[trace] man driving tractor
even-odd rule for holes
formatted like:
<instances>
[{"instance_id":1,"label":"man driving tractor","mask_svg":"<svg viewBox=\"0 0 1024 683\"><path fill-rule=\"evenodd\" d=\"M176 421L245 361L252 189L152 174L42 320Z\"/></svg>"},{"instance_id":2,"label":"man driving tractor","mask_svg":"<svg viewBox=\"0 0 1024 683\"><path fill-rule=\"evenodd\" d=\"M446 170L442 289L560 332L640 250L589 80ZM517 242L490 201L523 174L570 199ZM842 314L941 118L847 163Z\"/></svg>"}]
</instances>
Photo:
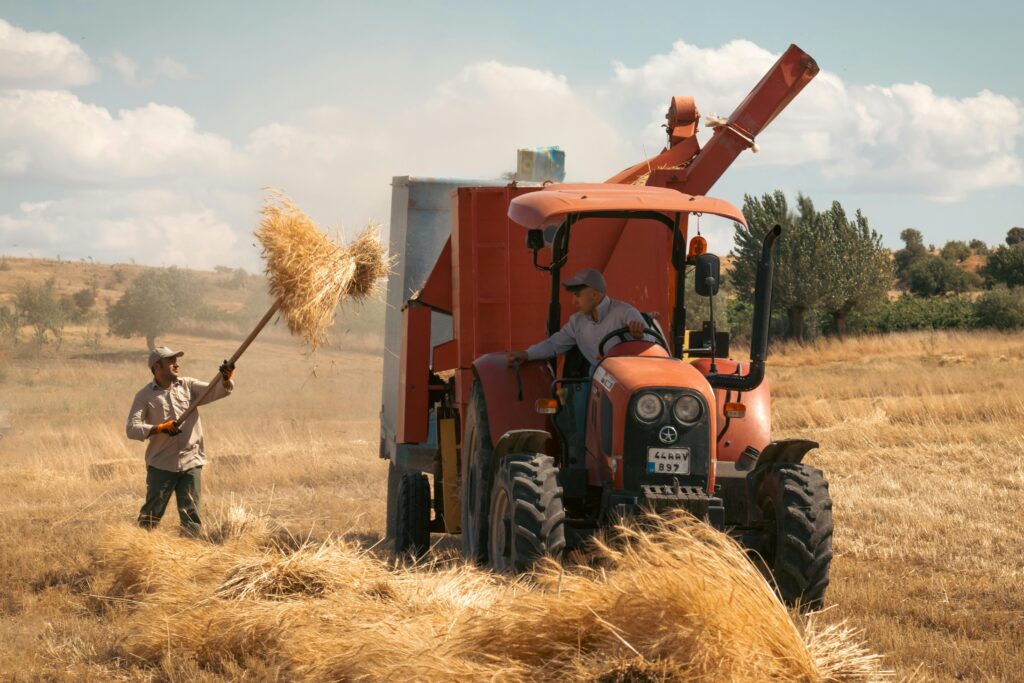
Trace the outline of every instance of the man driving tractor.
<instances>
[{"instance_id":1,"label":"man driving tractor","mask_svg":"<svg viewBox=\"0 0 1024 683\"><path fill-rule=\"evenodd\" d=\"M579 312L573 314L562 328L546 339L531 346L524 351L514 351L507 354L507 364L552 358L577 346L592 370L598 363L600 341L610 332L627 326L630 333L636 339L642 338L646 324L640 312L633 306L625 302L614 300L607 296L605 279L599 271L589 268L583 268L573 277L561 284L571 294Z\"/></svg>"}]
</instances>

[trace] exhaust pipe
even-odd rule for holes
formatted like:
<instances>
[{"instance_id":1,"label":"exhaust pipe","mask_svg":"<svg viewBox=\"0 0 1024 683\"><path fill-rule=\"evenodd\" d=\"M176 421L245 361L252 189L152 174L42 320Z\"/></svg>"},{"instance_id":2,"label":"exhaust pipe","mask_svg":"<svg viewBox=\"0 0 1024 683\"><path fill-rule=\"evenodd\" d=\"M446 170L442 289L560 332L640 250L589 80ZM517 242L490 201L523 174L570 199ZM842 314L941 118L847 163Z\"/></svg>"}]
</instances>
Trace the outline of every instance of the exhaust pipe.
<instances>
[{"instance_id":1,"label":"exhaust pipe","mask_svg":"<svg viewBox=\"0 0 1024 683\"><path fill-rule=\"evenodd\" d=\"M750 356L751 360L748 373L744 375L715 373L707 375L706 378L713 388L741 391L749 391L758 387L763 380L766 360L771 307L771 296L773 273L773 261L772 246L781 233L781 225L776 225L764 237L761 255L756 273L755 296Z\"/></svg>"}]
</instances>

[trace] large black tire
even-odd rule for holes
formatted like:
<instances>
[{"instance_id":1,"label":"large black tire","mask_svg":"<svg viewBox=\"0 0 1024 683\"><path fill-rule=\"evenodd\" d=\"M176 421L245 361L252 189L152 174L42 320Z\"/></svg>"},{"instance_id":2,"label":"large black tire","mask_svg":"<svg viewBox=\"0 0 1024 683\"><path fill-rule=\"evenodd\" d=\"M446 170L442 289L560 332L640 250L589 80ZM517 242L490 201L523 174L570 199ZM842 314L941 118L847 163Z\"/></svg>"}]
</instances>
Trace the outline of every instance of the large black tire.
<instances>
[{"instance_id":1,"label":"large black tire","mask_svg":"<svg viewBox=\"0 0 1024 683\"><path fill-rule=\"evenodd\" d=\"M401 477L401 471L397 468L393 462L389 460L388 469L386 511L386 539L395 539L398 490L399 484Z\"/></svg>"},{"instance_id":2,"label":"large black tire","mask_svg":"<svg viewBox=\"0 0 1024 683\"><path fill-rule=\"evenodd\" d=\"M444 476L442 464L439 456L434 460L432 481L434 518L436 521L436 526L435 531L443 531L445 528L444 515L444 504L443 481Z\"/></svg>"},{"instance_id":3,"label":"large black tire","mask_svg":"<svg viewBox=\"0 0 1024 683\"><path fill-rule=\"evenodd\" d=\"M765 474L757 492L757 503L764 520L762 550L762 557L771 574L780 596L788 607L798 606L802 612L820 609L824 606L824 595L829 582L833 530L832 507L828 484L820 470L803 464L780 464L772 466Z\"/></svg>"},{"instance_id":4,"label":"large black tire","mask_svg":"<svg viewBox=\"0 0 1024 683\"><path fill-rule=\"evenodd\" d=\"M551 456L534 453L511 453L503 459L495 476L489 517L490 525L488 554L490 566L498 572L521 572L530 570L536 561L545 556L559 560L565 547L564 513L561 488L557 481L557 469Z\"/></svg>"},{"instance_id":5,"label":"large black tire","mask_svg":"<svg viewBox=\"0 0 1024 683\"><path fill-rule=\"evenodd\" d=\"M395 525L395 552L400 555L411 553L420 558L428 551L430 543L430 533L429 529L431 502L429 482L425 474L418 472L406 472L401 476L398 485Z\"/></svg>"},{"instance_id":6,"label":"large black tire","mask_svg":"<svg viewBox=\"0 0 1024 683\"><path fill-rule=\"evenodd\" d=\"M470 561L485 565L487 561L488 535L488 520L493 479L493 450L482 386L475 380L471 390L466 412L463 435L462 467L462 495L461 522L463 555Z\"/></svg>"}]
</instances>

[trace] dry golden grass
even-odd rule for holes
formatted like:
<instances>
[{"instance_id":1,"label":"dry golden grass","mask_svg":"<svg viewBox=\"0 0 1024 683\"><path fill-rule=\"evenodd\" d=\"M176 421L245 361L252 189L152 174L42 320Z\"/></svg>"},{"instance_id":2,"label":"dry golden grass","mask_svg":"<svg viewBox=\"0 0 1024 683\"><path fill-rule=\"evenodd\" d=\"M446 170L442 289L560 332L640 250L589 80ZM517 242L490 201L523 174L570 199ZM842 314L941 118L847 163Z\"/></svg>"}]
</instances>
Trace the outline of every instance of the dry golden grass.
<instances>
[{"instance_id":1,"label":"dry golden grass","mask_svg":"<svg viewBox=\"0 0 1024 683\"><path fill-rule=\"evenodd\" d=\"M255 234L262 244L271 297L277 302L290 330L302 338L314 350L327 341L326 332L333 324L339 304L346 298L361 300L372 294L380 280L389 273L386 247L379 242L379 228L370 225L348 246L331 242L307 215L280 193L272 192L261 210L263 217Z\"/></svg>"},{"instance_id":2,"label":"dry golden grass","mask_svg":"<svg viewBox=\"0 0 1024 683\"><path fill-rule=\"evenodd\" d=\"M66 342L59 355L7 361L0 389L0 412L9 412L10 429L0 443L0 539L0 678L20 680L166 680L170 681L407 679L744 680L873 680L885 669L915 680L1015 680L1024 668L1020 496L1024 486L1024 407L1015 387L1024 376L1024 339L1019 335L939 333L856 339L778 348L769 360L777 436L816 438L823 446L808 458L827 472L835 502L835 557L827 611L793 623L731 544L681 520L604 550L603 571L574 567L515 582L462 566L442 542L433 565L395 566L378 544L384 523L385 468L377 456L380 362L377 352L327 348L313 359L288 337L261 337L239 365L236 394L203 410L211 462L204 476L204 538L179 538L172 509L159 530L146 534L131 525L145 489L141 447L122 436L127 403L146 377L140 341L112 341L96 352ZM204 376L217 366L229 342L170 336L160 341L187 350L185 374Z\"/></svg>"},{"instance_id":3,"label":"dry golden grass","mask_svg":"<svg viewBox=\"0 0 1024 683\"><path fill-rule=\"evenodd\" d=\"M163 534L156 537L126 525L112 529L98 553L97 600L132 623L116 652L126 659L159 668L166 657L186 653L203 670L225 674L245 668L250 661L302 680L394 679L593 680L623 676L629 671L657 672L662 680L741 681L776 680L868 680L877 674L877 657L865 656L846 632L821 628L808 637L811 647L735 544L686 517L671 517L644 533L626 529L617 547L601 546L601 569L564 569L551 565L532 577L510 579L450 561L415 567L389 566L359 545L341 540L295 546L264 522L238 535L218 538L220 545L188 544Z\"/></svg>"}]
</instances>

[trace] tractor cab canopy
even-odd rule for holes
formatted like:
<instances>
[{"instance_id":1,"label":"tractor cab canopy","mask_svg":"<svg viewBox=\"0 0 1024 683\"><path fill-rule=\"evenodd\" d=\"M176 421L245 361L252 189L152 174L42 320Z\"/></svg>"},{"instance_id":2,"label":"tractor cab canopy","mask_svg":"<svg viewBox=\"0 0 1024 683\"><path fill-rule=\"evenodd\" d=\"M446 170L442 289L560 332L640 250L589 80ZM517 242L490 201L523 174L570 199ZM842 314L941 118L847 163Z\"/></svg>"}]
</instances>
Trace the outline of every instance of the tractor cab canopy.
<instances>
[{"instance_id":1,"label":"tractor cab canopy","mask_svg":"<svg viewBox=\"0 0 1024 683\"><path fill-rule=\"evenodd\" d=\"M658 187L595 183L591 184L551 184L541 190L516 197L509 205L508 215L515 222L529 229L535 229L558 225L569 216L605 216L628 217L632 214L659 214L664 215L696 213L718 215L746 225L744 217L738 209L726 201L710 197L687 195L671 189Z\"/></svg>"},{"instance_id":2,"label":"tractor cab canopy","mask_svg":"<svg viewBox=\"0 0 1024 683\"><path fill-rule=\"evenodd\" d=\"M726 201L710 197L688 195L669 188L605 183L593 184L550 184L540 190L520 195L510 201L508 211L509 218L528 229L527 245L533 252L533 266L551 275L547 334L552 334L560 327L561 307L559 300L561 269L568 261L570 236L576 226L587 223L590 218L620 219L627 223L633 220L652 220L668 228L672 238L668 254L675 273L671 337L676 357L681 357L685 315L685 267L688 262L684 216L690 214L710 214L730 219L745 226L746 222L740 210ZM550 265L538 263L538 251L549 244L552 251Z\"/></svg>"}]
</instances>

